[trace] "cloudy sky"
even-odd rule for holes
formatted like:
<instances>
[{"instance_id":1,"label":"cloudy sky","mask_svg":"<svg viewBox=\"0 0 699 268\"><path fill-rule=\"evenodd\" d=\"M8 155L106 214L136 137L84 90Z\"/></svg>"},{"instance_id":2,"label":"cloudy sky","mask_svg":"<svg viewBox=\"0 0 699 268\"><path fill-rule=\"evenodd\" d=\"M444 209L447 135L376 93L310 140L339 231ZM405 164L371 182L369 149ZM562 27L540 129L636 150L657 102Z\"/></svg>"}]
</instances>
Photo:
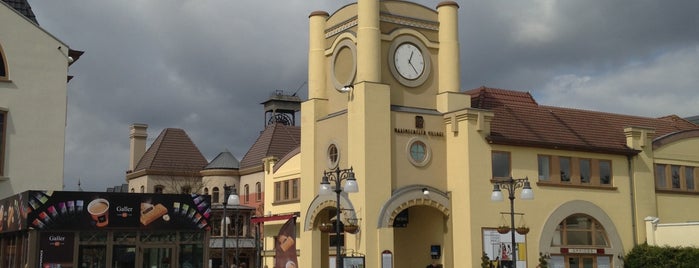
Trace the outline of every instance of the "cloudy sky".
<instances>
[{"instance_id":1,"label":"cloudy sky","mask_svg":"<svg viewBox=\"0 0 699 268\"><path fill-rule=\"evenodd\" d=\"M241 160L263 127L264 111L260 104L275 90L295 91L301 87L301 97L306 97L308 16L312 11L321 10L331 12L353 1L339 0L132 0L29 0L41 26L75 49L87 52L69 70L76 77L69 83L67 132L65 162L65 190L76 190L79 178L85 191L102 191L107 187L123 183L129 160L129 124L147 123L150 142L166 127L183 128L209 160L227 148ZM459 0L462 89L471 89L483 85L531 92L540 104L655 117L673 114L685 117L699 114L699 1L605 0L558 1L552 0ZM415 0L432 9L441 1L435 0Z\"/></svg>"}]
</instances>

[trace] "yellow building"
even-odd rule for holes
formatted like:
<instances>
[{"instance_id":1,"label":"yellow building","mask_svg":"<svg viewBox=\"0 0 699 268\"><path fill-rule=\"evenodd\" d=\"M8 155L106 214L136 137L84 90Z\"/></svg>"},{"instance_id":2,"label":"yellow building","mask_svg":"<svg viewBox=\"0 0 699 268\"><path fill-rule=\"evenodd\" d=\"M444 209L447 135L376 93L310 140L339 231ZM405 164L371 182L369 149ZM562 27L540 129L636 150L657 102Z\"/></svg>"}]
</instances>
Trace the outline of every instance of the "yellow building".
<instances>
[{"instance_id":1,"label":"yellow building","mask_svg":"<svg viewBox=\"0 0 699 268\"><path fill-rule=\"evenodd\" d=\"M363 258L364 267L424 267L434 261L448 267L479 267L483 253L505 265L512 259L511 235L497 233L497 226L510 225L510 203L490 202L495 184L511 178L527 178L535 197L532 201L520 199L521 189L515 189L514 209L517 226L528 226L528 233L516 235L517 267L536 267L540 253L551 256L552 267L622 267L624 253L646 240L645 217L659 217L665 222L699 221L699 213L692 209L699 205L697 181L699 174L699 126L678 117L648 118L539 105L529 93L484 87L462 92L459 78L458 3L450 1L442 2L434 9L406 1L359 0L332 13L317 11L309 15L309 57L308 98L301 108L301 147L282 158L266 158L264 167L265 210L272 214L299 213L296 245L300 267L335 267L335 241L339 241L346 256ZM357 193L342 193L340 218L344 225L356 223L358 231L343 234L338 239L333 232L325 233L318 228L336 221L336 195L318 195L324 171L353 170L359 189ZM264 265L274 267L275 238L284 221L269 221L265 223Z\"/></svg>"}]
</instances>

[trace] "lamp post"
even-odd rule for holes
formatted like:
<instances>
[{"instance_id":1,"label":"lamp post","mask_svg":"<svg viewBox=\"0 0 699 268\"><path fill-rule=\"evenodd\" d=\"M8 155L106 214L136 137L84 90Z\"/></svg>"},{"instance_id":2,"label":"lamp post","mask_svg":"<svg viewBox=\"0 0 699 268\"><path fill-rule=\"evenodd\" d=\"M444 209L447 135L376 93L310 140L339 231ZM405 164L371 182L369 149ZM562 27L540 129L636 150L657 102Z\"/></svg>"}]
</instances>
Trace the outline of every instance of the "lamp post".
<instances>
[{"instance_id":1,"label":"lamp post","mask_svg":"<svg viewBox=\"0 0 699 268\"><path fill-rule=\"evenodd\" d=\"M514 179L511 177L508 179L498 179L494 180L494 188L491 196L491 200L496 202L503 201L503 195L501 189L504 189L508 191L508 197L510 201L510 216L511 224L510 228L512 253L512 260L513 268L517 268L517 262L516 264L517 257L515 235L515 212L514 208L515 190L522 187L521 199L526 200L530 200L534 199L533 191L527 178Z\"/></svg>"},{"instance_id":2,"label":"lamp post","mask_svg":"<svg viewBox=\"0 0 699 268\"><path fill-rule=\"evenodd\" d=\"M342 232L340 228L341 218L340 196L343 191L349 193L355 193L359 191L352 167L348 169L341 169L337 168L330 171L325 171L320 184L319 195L329 195L335 192L336 194L336 209L337 213L336 218L336 227L335 231L336 235L336 268L342 268L343 260L343 255L341 254L340 237ZM330 181L334 181L334 189L330 186ZM340 183L344 180L345 182L344 187L340 187Z\"/></svg>"},{"instance_id":3,"label":"lamp post","mask_svg":"<svg viewBox=\"0 0 699 268\"><path fill-rule=\"evenodd\" d=\"M223 187L224 191L224 198L222 203L223 207L223 227L222 250L222 264L223 268L228 268L226 264L226 248L227 232L229 220L228 221L226 210L228 204L231 204L237 207L240 203L239 197L236 190L235 185L231 186L224 185ZM237 242L236 240L236 259L237 257Z\"/></svg>"}]
</instances>

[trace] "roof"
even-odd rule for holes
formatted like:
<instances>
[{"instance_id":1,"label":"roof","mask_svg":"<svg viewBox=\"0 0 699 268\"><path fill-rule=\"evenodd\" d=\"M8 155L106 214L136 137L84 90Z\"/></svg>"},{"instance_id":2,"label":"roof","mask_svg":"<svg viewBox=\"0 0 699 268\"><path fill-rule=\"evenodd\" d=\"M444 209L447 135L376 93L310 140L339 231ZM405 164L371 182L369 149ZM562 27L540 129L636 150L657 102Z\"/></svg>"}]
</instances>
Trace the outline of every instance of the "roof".
<instances>
[{"instance_id":1,"label":"roof","mask_svg":"<svg viewBox=\"0 0 699 268\"><path fill-rule=\"evenodd\" d=\"M694 116L686 118L685 119L695 124L699 125L699 115L695 116Z\"/></svg>"},{"instance_id":2,"label":"roof","mask_svg":"<svg viewBox=\"0 0 699 268\"><path fill-rule=\"evenodd\" d=\"M202 168L208 164L207 161L196 146L191 140L184 130L175 128L168 128L163 130L153 143L140 159L133 172L146 169L168 171L195 172L199 172Z\"/></svg>"},{"instance_id":3,"label":"roof","mask_svg":"<svg viewBox=\"0 0 699 268\"><path fill-rule=\"evenodd\" d=\"M28 19L32 21L38 25L39 24L33 12L31 7L27 1L28 0L1 0L4 2Z\"/></svg>"},{"instance_id":4,"label":"roof","mask_svg":"<svg viewBox=\"0 0 699 268\"><path fill-rule=\"evenodd\" d=\"M270 156L281 158L289 152L300 145L300 127L284 125L279 123L275 123L266 127L264 131L261 132L256 141L251 147L243 158L240 165L241 169L264 165L263 164L262 159Z\"/></svg>"},{"instance_id":5,"label":"roof","mask_svg":"<svg viewBox=\"0 0 699 268\"><path fill-rule=\"evenodd\" d=\"M240 169L240 163L238 159L227 150L218 154L204 169Z\"/></svg>"},{"instance_id":6,"label":"roof","mask_svg":"<svg viewBox=\"0 0 699 268\"><path fill-rule=\"evenodd\" d=\"M699 129L699 126L677 116L672 115L659 118L653 118L558 107L539 105L529 92L525 92L493 88L481 87L464 93L471 95L471 107L494 111L494 117L491 123L491 132L487 140L495 144L517 145L561 149L630 155L638 153L626 146L626 138L623 128L632 127L641 127L654 129L656 138L669 134L694 129Z\"/></svg>"}]
</instances>

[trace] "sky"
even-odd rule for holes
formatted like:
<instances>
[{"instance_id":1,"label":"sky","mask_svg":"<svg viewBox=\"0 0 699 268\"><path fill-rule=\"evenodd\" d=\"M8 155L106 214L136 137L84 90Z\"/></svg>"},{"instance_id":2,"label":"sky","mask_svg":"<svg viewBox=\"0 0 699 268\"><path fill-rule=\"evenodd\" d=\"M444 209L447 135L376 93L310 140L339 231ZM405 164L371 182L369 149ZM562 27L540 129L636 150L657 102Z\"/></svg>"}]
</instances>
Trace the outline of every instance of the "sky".
<instances>
[{"instance_id":1,"label":"sky","mask_svg":"<svg viewBox=\"0 0 699 268\"><path fill-rule=\"evenodd\" d=\"M125 172L129 166L129 126L133 123L148 123L149 144L166 128L183 128L209 161L222 151L230 150L240 161L264 127L263 102L277 89L307 97L308 14L318 10L330 13L354 1L336 0L99 0L29 0L40 26L76 50L86 51L84 55L70 67L69 74L76 76L69 84L64 177L65 190L78 190L78 182L85 191L103 191L108 187L125 183ZM459 17L461 84L463 90L485 86L531 92L539 104L651 117L659 117L673 114L683 117L699 115L699 3L695 0L589 0L567 1L543 0L459 0ZM441 0L415 0L420 4L434 9Z\"/></svg>"}]
</instances>

